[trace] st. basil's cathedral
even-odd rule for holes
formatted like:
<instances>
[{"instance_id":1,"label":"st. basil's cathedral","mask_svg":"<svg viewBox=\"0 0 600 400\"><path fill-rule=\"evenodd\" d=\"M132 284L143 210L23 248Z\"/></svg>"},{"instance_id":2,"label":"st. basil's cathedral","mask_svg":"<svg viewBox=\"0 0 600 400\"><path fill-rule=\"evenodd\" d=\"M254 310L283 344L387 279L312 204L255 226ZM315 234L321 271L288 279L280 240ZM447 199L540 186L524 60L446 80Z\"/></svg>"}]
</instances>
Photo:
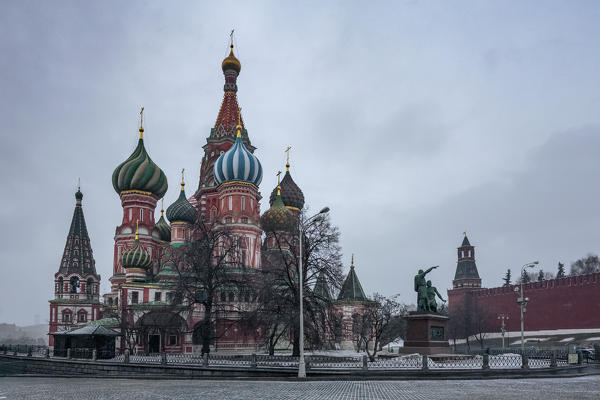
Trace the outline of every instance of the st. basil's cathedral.
<instances>
[{"instance_id":1,"label":"st. basil's cathedral","mask_svg":"<svg viewBox=\"0 0 600 400\"><path fill-rule=\"evenodd\" d=\"M49 333L72 329L88 324L103 324L116 329L115 321L102 316L115 311L137 328L134 340L137 353L171 352L184 353L199 352L200 345L194 334L203 317L201 305L186 313L165 312L165 307L172 303L179 274L164 258L169 249L181 246L193 238L199 217L216 227L225 227L241 241L241 263L250 270L260 270L266 253L275 249L268 233L284 228L292 221L298 221L305 202L304 195L290 174L289 153L284 177L269 197L270 208L261 217L259 188L264 172L242 118L237 98L237 79L241 70L241 62L235 57L231 43L229 55L221 62L225 79L224 94L217 118L204 147L198 187L191 197L186 196L183 172L179 197L165 212L161 204L160 217L156 221L155 210L169 188L165 174L150 157L145 149L143 119L140 123L138 144L132 154L114 170L112 177L113 188L119 196L123 212L122 220L115 230L111 291L100 300L100 276L97 272L82 208L83 195L79 189L75 194L76 205L59 270L54 276L55 297L50 302ZM352 316L369 304L352 263L333 308L340 317L343 328L339 348L352 348ZM260 332L248 332L246 328L236 325L214 340L213 348L239 351L260 349L264 342ZM217 296L223 308L240 309L252 307L249 297L232 289ZM314 288L322 297L332 298L325 277L319 277ZM53 347L53 335L48 342Z\"/></svg>"}]
</instances>

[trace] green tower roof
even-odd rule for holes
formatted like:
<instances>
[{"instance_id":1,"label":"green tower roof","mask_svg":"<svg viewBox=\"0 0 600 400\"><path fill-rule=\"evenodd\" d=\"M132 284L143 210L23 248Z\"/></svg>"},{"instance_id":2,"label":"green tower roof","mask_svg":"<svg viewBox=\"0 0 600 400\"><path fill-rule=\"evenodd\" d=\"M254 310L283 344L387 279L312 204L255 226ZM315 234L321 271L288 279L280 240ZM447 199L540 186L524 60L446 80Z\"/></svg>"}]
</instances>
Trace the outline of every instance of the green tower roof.
<instances>
[{"instance_id":1,"label":"green tower roof","mask_svg":"<svg viewBox=\"0 0 600 400\"><path fill-rule=\"evenodd\" d=\"M338 300L342 301L346 301L363 302L369 301L364 292L361 285L354 268L353 257L352 258L352 263L348 274L342 286L342 288L338 297Z\"/></svg>"}]
</instances>

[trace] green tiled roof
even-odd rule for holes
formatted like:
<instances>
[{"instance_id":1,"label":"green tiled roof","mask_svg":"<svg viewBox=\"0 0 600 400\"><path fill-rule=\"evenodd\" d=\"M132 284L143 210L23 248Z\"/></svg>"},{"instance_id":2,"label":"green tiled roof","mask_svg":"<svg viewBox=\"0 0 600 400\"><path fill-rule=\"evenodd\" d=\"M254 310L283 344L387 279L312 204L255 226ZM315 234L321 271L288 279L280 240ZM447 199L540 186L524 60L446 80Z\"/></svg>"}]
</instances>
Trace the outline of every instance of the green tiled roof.
<instances>
[{"instance_id":1,"label":"green tiled roof","mask_svg":"<svg viewBox=\"0 0 600 400\"><path fill-rule=\"evenodd\" d=\"M350 270L342 286L342 288L338 297L338 300L343 301L366 302L369 301L363 290L354 268L352 264Z\"/></svg>"}]
</instances>

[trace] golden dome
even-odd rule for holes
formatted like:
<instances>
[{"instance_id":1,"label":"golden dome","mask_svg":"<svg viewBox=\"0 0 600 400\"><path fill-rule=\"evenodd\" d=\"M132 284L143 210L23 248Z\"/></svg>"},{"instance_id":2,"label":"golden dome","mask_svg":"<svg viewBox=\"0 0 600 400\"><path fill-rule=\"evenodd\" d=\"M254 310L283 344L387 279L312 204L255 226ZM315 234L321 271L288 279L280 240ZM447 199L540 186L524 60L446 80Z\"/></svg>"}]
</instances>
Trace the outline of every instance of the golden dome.
<instances>
[{"instance_id":1,"label":"golden dome","mask_svg":"<svg viewBox=\"0 0 600 400\"><path fill-rule=\"evenodd\" d=\"M239 75L241 68L241 64L239 60L234 56L233 51L233 44L231 44L230 47L230 52L229 56L224 59L222 63L222 69L225 73L226 70L232 69L236 71Z\"/></svg>"}]
</instances>

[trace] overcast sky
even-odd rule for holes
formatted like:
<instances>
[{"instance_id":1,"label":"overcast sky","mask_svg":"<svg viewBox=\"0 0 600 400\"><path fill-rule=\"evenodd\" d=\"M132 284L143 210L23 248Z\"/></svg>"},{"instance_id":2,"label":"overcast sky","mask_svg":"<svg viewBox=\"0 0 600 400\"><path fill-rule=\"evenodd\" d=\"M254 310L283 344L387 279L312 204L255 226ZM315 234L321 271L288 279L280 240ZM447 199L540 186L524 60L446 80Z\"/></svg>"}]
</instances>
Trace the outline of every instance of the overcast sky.
<instances>
[{"instance_id":1,"label":"overcast sky","mask_svg":"<svg viewBox=\"0 0 600 400\"><path fill-rule=\"evenodd\" d=\"M222 58L227 55L230 29L236 29L236 53L242 64L237 93L248 131L264 170L262 211L268 207L268 195L276 183L275 173L284 167L284 148L291 144L292 173L313 212L328 204L333 222L340 226L346 271L353 252L358 274L366 293L401 294L400 301L413 302L412 277L420 266L441 265L430 277L443 294L450 287L456 265L456 249L465 230L476 249L477 265L485 287L498 286L508 266L515 271L528 261L539 260L544 270L555 272L559 260L568 264L590 252L599 252L600 100L600 3L593 1L521 1L511 1L269 2L57 2L0 1L0 171L1 183L0 232L0 322L31 323L48 321L48 300L53 297L53 275L58 269L73 211L77 179L81 177L84 211L103 291L107 292L112 271L113 235L122 215L121 203L111 184L111 173L136 147L139 107L145 106L145 148L170 179L166 205L177 199L180 168L186 168L188 195L196 191L203 145L215 121L223 93Z\"/></svg>"}]
</instances>

